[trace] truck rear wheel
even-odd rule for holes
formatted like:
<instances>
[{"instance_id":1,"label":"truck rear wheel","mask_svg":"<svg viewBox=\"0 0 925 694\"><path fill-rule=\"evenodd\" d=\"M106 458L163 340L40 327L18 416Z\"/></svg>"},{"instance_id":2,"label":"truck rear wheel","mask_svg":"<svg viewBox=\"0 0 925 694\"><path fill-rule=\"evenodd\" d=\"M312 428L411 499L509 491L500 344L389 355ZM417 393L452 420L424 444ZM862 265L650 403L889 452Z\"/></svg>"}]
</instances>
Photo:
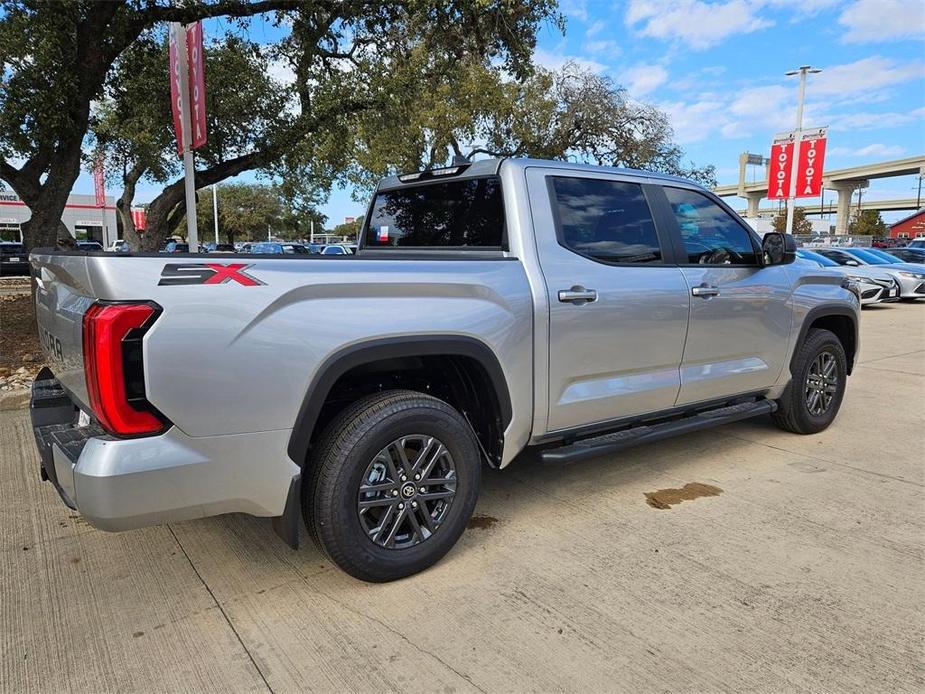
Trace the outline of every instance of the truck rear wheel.
<instances>
[{"instance_id":1,"label":"truck rear wheel","mask_svg":"<svg viewBox=\"0 0 925 694\"><path fill-rule=\"evenodd\" d=\"M463 415L443 401L415 391L392 390L366 397L349 406L328 425L309 457L310 474L303 476L306 485L302 493L303 517L313 540L332 561L354 577L371 582L390 581L422 571L440 560L458 540L474 510L480 483L480 453L474 433Z\"/></svg>"},{"instance_id":2,"label":"truck rear wheel","mask_svg":"<svg viewBox=\"0 0 925 694\"><path fill-rule=\"evenodd\" d=\"M794 433L805 434L817 433L828 427L836 416L844 395L847 377L847 360L843 346L835 334L825 329L811 329L799 349L793 367L791 381L778 403L778 410L773 416L775 423L781 428Z\"/></svg>"}]
</instances>

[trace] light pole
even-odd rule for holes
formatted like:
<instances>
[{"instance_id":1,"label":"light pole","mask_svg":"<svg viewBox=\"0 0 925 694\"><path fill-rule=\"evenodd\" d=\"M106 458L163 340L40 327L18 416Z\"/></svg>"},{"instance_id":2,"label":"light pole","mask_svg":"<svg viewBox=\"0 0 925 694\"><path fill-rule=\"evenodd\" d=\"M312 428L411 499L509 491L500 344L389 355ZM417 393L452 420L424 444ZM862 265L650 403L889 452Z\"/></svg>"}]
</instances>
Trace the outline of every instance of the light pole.
<instances>
[{"instance_id":1,"label":"light pole","mask_svg":"<svg viewBox=\"0 0 925 694\"><path fill-rule=\"evenodd\" d=\"M218 245L219 241L219 231L218 212L217 189L217 184L213 184L212 187L213 214L214 224L215 244Z\"/></svg>"},{"instance_id":2,"label":"light pole","mask_svg":"<svg viewBox=\"0 0 925 694\"><path fill-rule=\"evenodd\" d=\"M787 203L786 234L792 234L797 184L799 154L802 137L802 125L806 80L807 74L818 74L822 70L807 65L785 73L787 77L799 75L800 79L795 132L792 159L789 192Z\"/></svg>"}]
</instances>

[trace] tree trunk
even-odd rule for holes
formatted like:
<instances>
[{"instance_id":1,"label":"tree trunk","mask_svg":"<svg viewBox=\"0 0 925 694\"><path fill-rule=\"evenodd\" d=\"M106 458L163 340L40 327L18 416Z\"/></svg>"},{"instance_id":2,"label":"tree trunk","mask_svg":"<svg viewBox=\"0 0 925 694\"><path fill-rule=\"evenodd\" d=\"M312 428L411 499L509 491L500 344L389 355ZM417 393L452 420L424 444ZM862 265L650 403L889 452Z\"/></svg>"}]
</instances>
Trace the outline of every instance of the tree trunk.
<instances>
[{"instance_id":1,"label":"tree trunk","mask_svg":"<svg viewBox=\"0 0 925 694\"><path fill-rule=\"evenodd\" d=\"M140 250L142 245L141 240L134 223L131 212L132 203L134 198L137 182L145 171L140 165L136 164L123 177L123 191L116 203L116 208L122 222L123 234L122 238L127 242L131 250Z\"/></svg>"},{"instance_id":2,"label":"tree trunk","mask_svg":"<svg viewBox=\"0 0 925 694\"><path fill-rule=\"evenodd\" d=\"M150 204L147 211L146 231L141 240L141 248L146 251L156 251L169 236L185 212L185 199L184 180L180 178L166 187ZM258 167L273 156L274 150L269 148L231 159L204 170L195 172L195 185L197 190L222 181L230 177Z\"/></svg>"}]
</instances>

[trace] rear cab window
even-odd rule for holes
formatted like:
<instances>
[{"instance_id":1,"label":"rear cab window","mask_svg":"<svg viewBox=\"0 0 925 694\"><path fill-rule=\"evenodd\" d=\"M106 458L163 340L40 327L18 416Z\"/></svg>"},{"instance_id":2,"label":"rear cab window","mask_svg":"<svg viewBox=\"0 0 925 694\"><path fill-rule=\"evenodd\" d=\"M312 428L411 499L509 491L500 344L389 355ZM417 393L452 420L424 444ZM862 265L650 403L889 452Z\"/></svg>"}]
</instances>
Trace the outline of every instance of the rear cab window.
<instances>
[{"instance_id":1,"label":"rear cab window","mask_svg":"<svg viewBox=\"0 0 925 694\"><path fill-rule=\"evenodd\" d=\"M378 192L374 199L364 234L364 248L370 250L393 249L433 250L450 249L487 250L506 250L505 221L500 179L496 175L406 186Z\"/></svg>"}]
</instances>

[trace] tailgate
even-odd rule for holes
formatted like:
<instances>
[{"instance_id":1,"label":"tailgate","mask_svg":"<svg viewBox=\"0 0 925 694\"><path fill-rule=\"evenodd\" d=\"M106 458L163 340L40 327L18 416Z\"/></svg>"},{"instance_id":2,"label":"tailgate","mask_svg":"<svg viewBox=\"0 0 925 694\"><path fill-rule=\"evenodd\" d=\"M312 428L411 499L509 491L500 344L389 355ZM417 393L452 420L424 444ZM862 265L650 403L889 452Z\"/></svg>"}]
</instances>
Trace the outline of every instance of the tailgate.
<instances>
[{"instance_id":1,"label":"tailgate","mask_svg":"<svg viewBox=\"0 0 925 694\"><path fill-rule=\"evenodd\" d=\"M82 332L82 317L95 298L92 294L87 270L87 260L84 256L37 252L30 256L32 270L38 334L45 359L63 387L84 410L89 410L83 359Z\"/></svg>"}]
</instances>

